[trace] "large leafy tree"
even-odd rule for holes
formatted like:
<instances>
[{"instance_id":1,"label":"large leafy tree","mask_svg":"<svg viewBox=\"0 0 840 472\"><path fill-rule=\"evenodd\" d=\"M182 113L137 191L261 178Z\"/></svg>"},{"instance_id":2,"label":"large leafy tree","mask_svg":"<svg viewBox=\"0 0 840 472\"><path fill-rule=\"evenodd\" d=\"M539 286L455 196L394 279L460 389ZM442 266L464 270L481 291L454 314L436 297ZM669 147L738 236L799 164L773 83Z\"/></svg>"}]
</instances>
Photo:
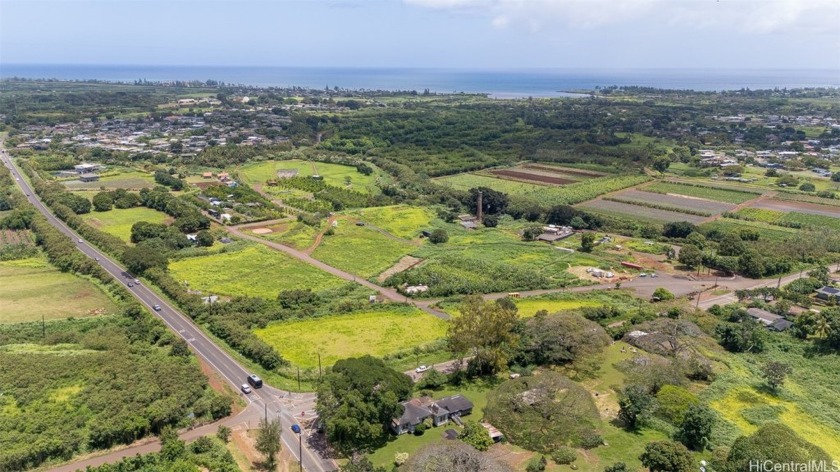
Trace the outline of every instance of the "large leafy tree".
<instances>
[{"instance_id":1,"label":"large leafy tree","mask_svg":"<svg viewBox=\"0 0 840 472\"><path fill-rule=\"evenodd\" d=\"M470 355L474 356L470 363L471 367L479 373L490 374L497 372L505 368L518 347L520 339L518 334L514 333L518 317L515 308L511 309L508 305L485 301L479 296L469 296L460 306L461 315L452 321L449 328L447 340L452 352L462 355Z\"/></svg>"},{"instance_id":2,"label":"large leafy tree","mask_svg":"<svg viewBox=\"0 0 840 472\"><path fill-rule=\"evenodd\" d=\"M341 452L348 455L359 452L372 450L381 445L387 440L388 434L387 430L393 418L400 416L402 412L401 402L410 397L412 390L412 383L409 377L386 366L382 360L369 356L338 361L329 374L325 376L318 390L317 412L324 422L327 436L333 445Z\"/></svg>"},{"instance_id":3,"label":"large leafy tree","mask_svg":"<svg viewBox=\"0 0 840 472\"><path fill-rule=\"evenodd\" d=\"M696 468L691 454L686 447L679 443L671 441L656 441L648 444L640 457L641 462L644 466L649 468L650 472L693 472Z\"/></svg>"},{"instance_id":4,"label":"large leafy tree","mask_svg":"<svg viewBox=\"0 0 840 472\"><path fill-rule=\"evenodd\" d=\"M725 472L740 472L748 469L751 463L768 461L776 463L805 463L822 460L830 464L830 457L826 452L817 446L803 439L787 426L777 423L767 423L750 436L742 436L735 440L724 465L716 468Z\"/></svg>"}]
</instances>

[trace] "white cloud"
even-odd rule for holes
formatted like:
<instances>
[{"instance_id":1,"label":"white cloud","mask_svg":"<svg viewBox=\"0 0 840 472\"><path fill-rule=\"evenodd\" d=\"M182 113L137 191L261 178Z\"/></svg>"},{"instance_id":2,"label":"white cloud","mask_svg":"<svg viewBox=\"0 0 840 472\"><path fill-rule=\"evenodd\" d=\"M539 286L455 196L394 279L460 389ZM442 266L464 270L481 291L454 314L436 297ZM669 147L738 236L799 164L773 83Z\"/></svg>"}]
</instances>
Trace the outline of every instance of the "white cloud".
<instances>
[{"instance_id":1,"label":"white cloud","mask_svg":"<svg viewBox=\"0 0 840 472\"><path fill-rule=\"evenodd\" d=\"M403 0L406 4L438 10L452 10L467 11L487 17L490 24L498 28L523 26L533 31L559 26L564 26L573 29L594 29L616 24L632 24L639 21L640 27L657 27L664 25L695 30L720 29L734 29L753 34L780 34L797 33L830 35L840 40L840 1L836 0Z\"/></svg>"}]
</instances>

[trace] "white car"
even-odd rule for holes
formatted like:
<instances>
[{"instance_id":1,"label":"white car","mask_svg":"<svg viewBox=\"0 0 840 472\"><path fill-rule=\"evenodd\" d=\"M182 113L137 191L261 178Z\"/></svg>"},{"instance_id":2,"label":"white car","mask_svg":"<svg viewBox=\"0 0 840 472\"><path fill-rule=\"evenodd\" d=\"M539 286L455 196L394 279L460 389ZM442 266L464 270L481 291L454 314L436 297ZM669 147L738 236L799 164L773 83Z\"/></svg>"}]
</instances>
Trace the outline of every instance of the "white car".
<instances>
[{"instance_id":1,"label":"white car","mask_svg":"<svg viewBox=\"0 0 840 472\"><path fill-rule=\"evenodd\" d=\"M416 374L417 373L422 373L428 370L429 370L429 366L423 365L420 366L415 369Z\"/></svg>"},{"instance_id":2,"label":"white car","mask_svg":"<svg viewBox=\"0 0 840 472\"><path fill-rule=\"evenodd\" d=\"M242 392L246 394L250 394L252 391L249 385L247 384L242 384L240 388Z\"/></svg>"}]
</instances>

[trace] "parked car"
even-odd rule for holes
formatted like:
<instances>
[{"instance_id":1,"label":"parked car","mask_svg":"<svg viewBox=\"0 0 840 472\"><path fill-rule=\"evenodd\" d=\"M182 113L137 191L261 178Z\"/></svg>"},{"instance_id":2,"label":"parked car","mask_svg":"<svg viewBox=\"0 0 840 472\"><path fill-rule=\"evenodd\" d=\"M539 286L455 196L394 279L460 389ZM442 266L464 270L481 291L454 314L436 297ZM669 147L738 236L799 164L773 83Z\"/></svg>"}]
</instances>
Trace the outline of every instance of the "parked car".
<instances>
[{"instance_id":1,"label":"parked car","mask_svg":"<svg viewBox=\"0 0 840 472\"><path fill-rule=\"evenodd\" d=\"M242 392L246 394L250 394L252 391L249 385L247 384L242 384L240 388Z\"/></svg>"},{"instance_id":2,"label":"parked car","mask_svg":"<svg viewBox=\"0 0 840 472\"><path fill-rule=\"evenodd\" d=\"M429 366L423 365L420 366L415 369L416 374L417 373L422 373L428 370L429 370Z\"/></svg>"}]
</instances>

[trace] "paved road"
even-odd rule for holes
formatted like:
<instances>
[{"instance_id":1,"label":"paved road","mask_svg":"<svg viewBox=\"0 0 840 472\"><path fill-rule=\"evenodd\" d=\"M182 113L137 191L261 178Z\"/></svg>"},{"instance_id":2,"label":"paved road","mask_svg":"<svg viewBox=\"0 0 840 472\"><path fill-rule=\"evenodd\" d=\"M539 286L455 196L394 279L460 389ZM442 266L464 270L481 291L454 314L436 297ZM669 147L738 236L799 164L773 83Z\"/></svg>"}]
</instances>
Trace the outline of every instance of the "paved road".
<instances>
[{"instance_id":1,"label":"paved road","mask_svg":"<svg viewBox=\"0 0 840 472\"><path fill-rule=\"evenodd\" d=\"M192 320L144 285L136 285L126 289L163 321L166 326L186 340L195 354L201 357L227 381L236 390L245 382L249 372L205 335ZM84 242L82 238L51 213L36 195L22 173L13 165L0 140L0 159L11 171L14 177L31 204L56 228L76 242L77 248L89 257L98 259L101 266L116 279L126 282L133 279L123 267L95 247ZM298 438L288 427L297 420L293 419L291 407L284 407L280 403L280 396L290 395L267 385L246 397L250 403L249 408L256 408L260 411L267 407L269 416L280 417L284 427L282 440L284 444L298 460ZM308 471L330 471L336 469L334 462L321 456L309 448L304 448L303 453L303 466ZM163 309L156 311L152 308L157 304Z\"/></svg>"}]
</instances>

